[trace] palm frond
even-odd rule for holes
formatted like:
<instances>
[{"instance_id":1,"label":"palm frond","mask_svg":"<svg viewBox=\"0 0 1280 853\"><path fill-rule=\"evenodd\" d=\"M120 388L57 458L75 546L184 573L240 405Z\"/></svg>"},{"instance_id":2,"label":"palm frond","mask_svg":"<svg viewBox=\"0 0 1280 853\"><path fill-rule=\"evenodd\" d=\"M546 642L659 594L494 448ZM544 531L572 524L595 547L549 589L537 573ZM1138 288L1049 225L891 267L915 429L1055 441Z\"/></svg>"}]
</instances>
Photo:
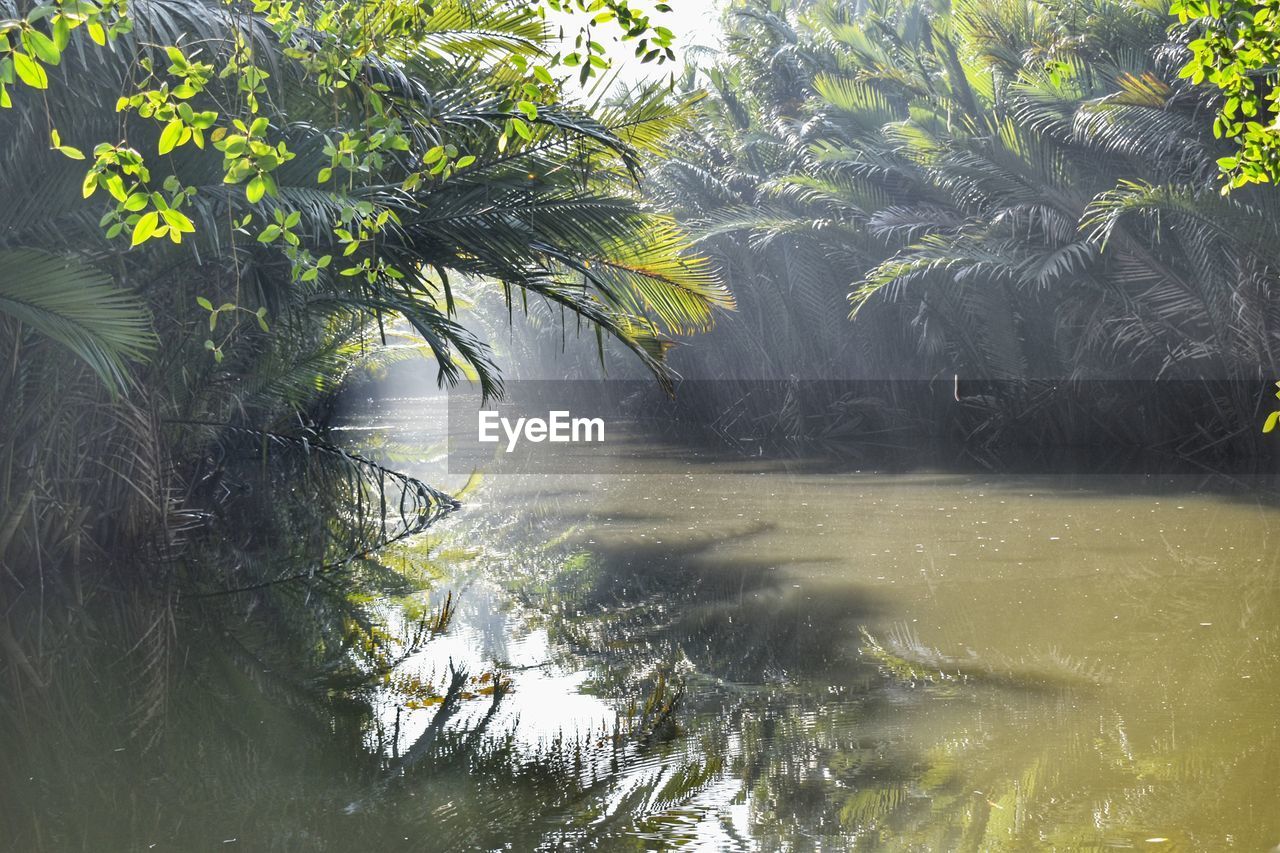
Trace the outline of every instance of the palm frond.
<instances>
[{"instance_id":1,"label":"palm frond","mask_svg":"<svg viewBox=\"0 0 1280 853\"><path fill-rule=\"evenodd\" d=\"M0 249L0 311L39 333L61 344L77 357L87 363L108 387L119 393L128 383L129 363L143 360L156 344L146 306L132 293L115 285L109 276L79 261L32 249Z\"/></svg>"}]
</instances>

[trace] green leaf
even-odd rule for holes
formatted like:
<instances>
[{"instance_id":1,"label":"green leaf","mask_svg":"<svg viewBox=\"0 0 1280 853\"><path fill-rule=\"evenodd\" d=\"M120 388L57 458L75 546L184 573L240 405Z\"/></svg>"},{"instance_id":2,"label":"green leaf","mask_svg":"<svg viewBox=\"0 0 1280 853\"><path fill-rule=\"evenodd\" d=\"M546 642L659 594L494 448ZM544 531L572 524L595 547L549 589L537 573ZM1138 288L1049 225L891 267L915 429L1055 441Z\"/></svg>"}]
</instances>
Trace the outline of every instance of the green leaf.
<instances>
[{"instance_id":1,"label":"green leaf","mask_svg":"<svg viewBox=\"0 0 1280 853\"><path fill-rule=\"evenodd\" d=\"M42 252L23 249L0 251L0 314L6 314L67 348L90 366L112 391L122 391L126 383L128 361L142 359L155 343L148 311L132 292L115 286L108 275L85 264Z\"/></svg>"},{"instance_id":2,"label":"green leaf","mask_svg":"<svg viewBox=\"0 0 1280 853\"><path fill-rule=\"evenodd\" d=\"M194 225L186 215L175 209L169 208L161 212L162 217L171 229L172 233L194 233L195 230ZM173 242L179 242L176 238Z\"/></svg>"},{"instance_id":3,"label":"green leaf","mask_svg":"<svg viewBox=\"0 0 1280 853\"><path fill-rule=\"evenodd\" d=\"M266 192L267 187L266 183L261 175L257 175L253 179L249 181L246 187L246 197L249 202L255 204L260 201Z\"/></svg>"},{"instance_id":4,"label":"green leaf","mask_svg":"<svg viewBox=\"0 0 1280 853\"><path fill-rule=\"evenodd\" d=\"M53 40L37 30L27 30L23 32L22 40L27 49L42 61L55 66L60 63L61 52Z\"/></svg>"},{"instance_id":5,"label":"green leaf","mask_svg":"<svg viewBox=\"0 0 1280 853\"><path fill-rule=\"evenodd\" d=\"M66 17L59 17L54 23L52 32L55 46L59 52L64 51L70 39L70 25Z\"/></svg>"},{"instance_id":6,"label":"green leaf","mask_svg":"<svg viewBox=\"0 0 1280 853\"><path fill-rule=\"evenodd\" d=\"M161 135L159 141L158 150L161 155L168 154L177 145L181 138L185 125L181 119L175 118L168 123Z\"/></svg>"},{"instance_id":7,"label":"green leaf","mask_svg":"<svg viewBox=\"0 0 1280 853\"><path fill-rule=\"evenodd\" d=\"M142 216L134 227L132 234L132 245L136 246L144 242L154 234L158 225L158 221L159 217L157 212L153 211Z\"/></svg>"},{"instance_id":8,"label":"green leaf","mask_svg":"<svg viewBox=\"0 0 1280 853\"><path fill-rule=\"evenodd\" d=\"M212 311L213 307L211 301L204 297L197 297L196 300L197 304L202 308L208 311Z\"/></svg>"},{"instance_id":9,"label":"green leaf","mask_svg":"<svg viewBox=\"0 0 1280 853\"><path fill-rule=\"evenodd\" d=\"M16 52L12 54L15 70L19 78L29 87L42 90L48 88L48 77L42 66L35 60L23 53Z\"/></svg>"},{"instance_id":10,"label":"green leaf","mask_svg":"<svg viewBox=\"0 0 1280 853\"><path fill-rule=\"evenodd\" d=\"M113 197L119 202L123 202L127 199L127 194L125 190L123 180L119 175L113 174L108 174L104 176L104 184Z\"/></svg>"},{"instance_id":11,"label":"green leaf","mask_svg":"<svg viewBox=\"0 0 1280 853\"><path fill-rule=\"evenodd\" d=\"M1271 433L1276 427L1278 422L1280 422L1280 411L1274 411L1267 418L1262 429L1262 433Z\"/></svg>"}]
</instances>

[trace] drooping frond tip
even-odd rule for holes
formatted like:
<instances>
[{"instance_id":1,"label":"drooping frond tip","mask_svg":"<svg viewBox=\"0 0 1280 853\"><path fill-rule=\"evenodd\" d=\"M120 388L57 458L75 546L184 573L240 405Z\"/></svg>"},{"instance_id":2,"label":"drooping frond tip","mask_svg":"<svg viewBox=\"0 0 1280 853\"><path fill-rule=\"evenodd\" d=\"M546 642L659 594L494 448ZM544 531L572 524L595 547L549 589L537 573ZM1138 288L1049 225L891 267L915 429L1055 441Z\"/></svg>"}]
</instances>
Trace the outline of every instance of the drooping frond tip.
<instances>
[{"instance_id":1,"label":"drooping frond tip","mask_svg":"<svg viewBox=\"0 0 1280 853\"><path fill-rule=\"evenodd\" d=\"M653 316L666 331L675 334L689 334L707 330L712 326L715 309L732 310L735 306L733 296L722 282L708 259L693 253L690 238L667 216L646 216L648 227L631 235L610 240L586 270L586 275L610 303L626 312L641 316Z\"/></svg>"}]
</instances>

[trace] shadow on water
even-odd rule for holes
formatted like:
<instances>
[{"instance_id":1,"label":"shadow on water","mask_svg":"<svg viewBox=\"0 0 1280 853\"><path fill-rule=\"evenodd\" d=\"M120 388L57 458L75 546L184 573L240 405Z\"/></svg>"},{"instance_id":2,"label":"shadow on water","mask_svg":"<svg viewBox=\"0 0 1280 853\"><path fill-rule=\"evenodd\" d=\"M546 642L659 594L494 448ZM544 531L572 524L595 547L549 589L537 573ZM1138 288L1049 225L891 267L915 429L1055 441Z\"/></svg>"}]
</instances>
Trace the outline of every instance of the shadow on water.
<instances>
[{"instance_id":1,"label":"shadow on water","mask_svg":"<svg viewBox=\"0 0 1280 853\"><path fill-rule=\"evenodd\" d=\"M860 624L881 610L872 589L843 583L801 589L782 579L778 564L741 557L728 562L716 558L715 550L736 538L742 542L767 531L770 525L754 525L736 534L668 544L625 542L597 543L571 557L570 568L535 596L516 588L531 608L553 597L566 609L589 619L592 614L600 614L598 641L625 654L653 655L653 647L663 646L665 655L682 657L700 675L732 682L768 683L798 674L811 675L832 671L849 662L840 655L855 646ZM632 520L661 523L659 518L635 514Z\"/></svg>"},{"instance_id":2,"label":"shadow on water","mask_svg":"<svg viewBox=\"0 0 1280 853\"><path fill-rule=\"evenodd\" d=\"M55 676L46 691L5 698L5 842L11 850L151 849L351 850L372 844L378 849L443 849L633 847L647 830L676 841L680 828L663 826L672 812L713 791L742 756L727 743L747 729L763 744L782 743L799 708L785 692L794 676L843 668L870 684L875 669L833 650L854 642L857 619L872 607L847 588L816 602L773 581L773 566L744 562L725 573L708 556L715 543L619 550L569 558L548 588L518 590L528 603L548 595L561 598L563 615L547 625L553 644L572 651L613 719L532 743L516 736L513 719L499 712L521 689L499 668L473 673L451 662L443 672L405 665L447 633L452 612L421 593L448 574L444 548L398 538L401 518L388 526L386 482L352 479L347 459L279 457L262 466L254 450L210 485L211 494L232 495L210 511L218 519L207 540L186 542L180 570L192 572L201 560L223 569L215 590L189 598L124 601L101 592L67 623ZM732 728L716 731L699 720L726 696ZM154 618L146 645L139 654L136 622ZM572 640L584 631L594 635L586 647ZM757 777L770 759L753 757ZM751 830L735 829L744 845Z\"/></svg>"},{"instance_id":3,"label":"shadow on water","mask_svg":"<svg viewBox=\"0 0 1280 853\"><path fill-rule=\"evenodd\" d=\"M1255 819L1260 800L1250 788L1280 747L1264 684L1275 685L1280 637L1276 629L1276 539L1270 533L1270 481L1192 472L1146 476L1090 468L1064 478L1031 467L1011 474L939 472L920 459L910 473L890 477L818 462L739 459L699 469L698 498L686 492L645 511L635 508L688 479L688 461L665 471L668 481L634 477L609 481L613 495L574 501L561 488L510 535L541 542L554 530L562 559L549 571L528 568L537 560L511 560L497 575L538 625L546 625L572 666L596 672L590 687L620 695L637 675L662 665L683 672L689 687L681 720L683 757L715 764L706 785L675 800L638 792L636 809L617 809L580 835L551 835L608 849L645 837L656 847L684 842L739 848L974 850L1269 847L1280 825ZM711 532L680 533L685 521L715 516ZM825 495L802 511L784 495ZM762 480L780 493L750 498ZM933 646L961 629L965 643ZM739 513L716 511L719 494ZM541 494L511 486L506 496ZM821 544L834 527L841 544ZM753 510L775 516L752 522Z\"/></svg>"},{"instance_id":4,"label":"shadow on water","mask_svg":"<svg viewBox=\"0 0 1280 853\"><path fill-rule=\"evenodd\" d=\"M1160 843L1167 849L1207 849L1208 837L1189 813L1229 826L1244 795L1236 773L1258 774L1278 752L1274 726L1263 726L1261 739L1180 747L1172 741L1137 744L1137 735L1161 710L1116 711L1100 694L1097 674L1068 669L1051 676L946 657L920 643L908 627L889 628L879 638L860 628L858 645L850 643L853 623L879 615L859 597L852 601L818 590L822 604L763 602L758 609L728 590L680 590L687 611L672 615L670 585L654 594L653 564L688 566L687 555L667 551L641 559L577 558L580 598L569 599L564 588L546 591L573 615L559 620L559 643L576 650L576 665L595 669L604 688L616 690L657 662L679 660L690 686L680 746L647 768L653 779L616 782L589 828L551 832L557 842L612 850L639 836L661 847L682 842L732 849L788 849L822 844L847 849L939 850L1108 849ZM698 784L666 795L654 789L692 774L680 760L706 772ZM769 567L751 566L756 578L743 591L779 594L777 585L761 582ZM1209 689L1188 678L1187 690Z\"/></svg>"}]
</instances>

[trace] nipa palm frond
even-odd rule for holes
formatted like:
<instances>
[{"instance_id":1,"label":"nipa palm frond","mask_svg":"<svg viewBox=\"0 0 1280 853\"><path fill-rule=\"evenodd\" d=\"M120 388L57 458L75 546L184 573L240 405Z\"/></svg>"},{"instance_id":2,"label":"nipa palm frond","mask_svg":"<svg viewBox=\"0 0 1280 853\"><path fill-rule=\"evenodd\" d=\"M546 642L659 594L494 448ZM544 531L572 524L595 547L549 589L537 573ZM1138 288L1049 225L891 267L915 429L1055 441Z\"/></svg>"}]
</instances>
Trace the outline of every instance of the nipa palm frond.
<instances>
[{"instance_id":1,"label":"nipa palm frond","mask_svg":"<svg viewBox=\"0 0 1280 853\"><path fill-rule=\"evenodd\" d=\"M114 284L109 276L81 262L30 249L0 250L0 311L63 345L90 366L113 391L120 391L127 385L128 363L142 359L155 346L150 317L143 303L132 294Z\"/></svg>"}]
</instances>

